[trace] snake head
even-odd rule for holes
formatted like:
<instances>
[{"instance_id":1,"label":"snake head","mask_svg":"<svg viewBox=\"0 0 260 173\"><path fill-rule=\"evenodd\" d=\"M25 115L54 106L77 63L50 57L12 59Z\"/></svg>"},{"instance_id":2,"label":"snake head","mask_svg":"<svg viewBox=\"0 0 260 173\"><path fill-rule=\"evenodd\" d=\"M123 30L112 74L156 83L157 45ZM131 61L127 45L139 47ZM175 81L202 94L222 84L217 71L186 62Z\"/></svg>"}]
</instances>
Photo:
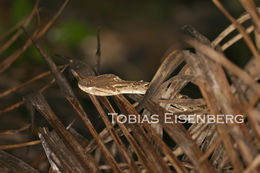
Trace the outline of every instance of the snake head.
<instances>
[{"instance_id":1,"label":"snake head","mask_svg":"<svg viewBox=\"0 0 260 173\"><path fill-rule=\"evenodd\" d=\"M121 94L143 94L146 92L148 84L147 82L139 81L138 82L134 81L126 81L121 79L117 76L112 74L103 74L105 75L95 76L90 76L86 78L79 81L78 84L79 88L85 92L93 95L104 96L109 96Z\"/></svg>"},{"instance_id":2,"label":"snake head","mask_svg":"<svg viewBox=\"0 0 260 173\"><path fill-rule=\"evenodd\" d=\"M79 81L78 84L79 88L85 92L91 94L101 96L108 96L120 94L120 90L116 89L117 88L113 86L115 85L123 81L123 80L118 77L118 76L111 74L103 74L105 75L95 76L90 76L86 78Z\"/></svg>"}]
</instances>

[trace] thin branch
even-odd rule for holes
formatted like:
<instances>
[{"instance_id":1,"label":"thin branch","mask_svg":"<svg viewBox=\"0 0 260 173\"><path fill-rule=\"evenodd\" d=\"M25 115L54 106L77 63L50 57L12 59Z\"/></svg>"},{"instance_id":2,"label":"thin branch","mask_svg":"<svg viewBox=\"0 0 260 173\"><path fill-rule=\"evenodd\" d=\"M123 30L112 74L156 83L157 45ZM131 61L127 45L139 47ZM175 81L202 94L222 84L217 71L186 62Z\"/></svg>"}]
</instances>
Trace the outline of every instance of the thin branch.
<instances>
[{"instance_id":1,"label":"thin branch","mask_svg":"<svg viewBox=\"0 0 260 173\"><path fill-rule=\"evenodd\" d=\"M244 27L236 21L237 20L230 15L230 14L224 7L220 2L219 0L213 0L214 3L231 22L235 25L238 30L242 35L249 48L256 59L257 58L260 62L260 56L255 46L250 37L247 33Z\"/></svg>"},{"instance_id":2,"label":"thin branch","mask_svg":"<svg viewBox=\"0 0 260 173\"><path fill-rule=\"evenodd\" d=\"M11 149L24 147L29 146L40 144L42 142L39 140L35 140L37 141L32 141L18 144L4 145L0 145L0 149L3 150Z\"/></svg>"},{"instance_id":3,"label":"thin branch","mask_svg":"<svg viewBox=\"0 0 260 173\"><path fill-rule=\"evenodd\" d=\"M100 69L101 59L101 48L100 33L100 29L98 29L97 34L97 43L96 58L96 62L95 69L98 75L100 73Z\"/></svg>"},{"instance_id":4,"label":"thin branch","mask_svg":"<svg viewBox=\"0 0 260 173\"><path fill-rule=\"evenodd\" d=\"M228 60L222 53L218 52L212 48L204 44L203 44L196 40L189 38L188 37L185 41L192 46L203 53L204 54L209 58L210 58L223 66L229 71L233 74L237 76L245 83L249 86L250 86L254 89L258 96L260 96L260 85L252 79L250 75L248 74L243 70Z\"/></svg>"}]
</instances>

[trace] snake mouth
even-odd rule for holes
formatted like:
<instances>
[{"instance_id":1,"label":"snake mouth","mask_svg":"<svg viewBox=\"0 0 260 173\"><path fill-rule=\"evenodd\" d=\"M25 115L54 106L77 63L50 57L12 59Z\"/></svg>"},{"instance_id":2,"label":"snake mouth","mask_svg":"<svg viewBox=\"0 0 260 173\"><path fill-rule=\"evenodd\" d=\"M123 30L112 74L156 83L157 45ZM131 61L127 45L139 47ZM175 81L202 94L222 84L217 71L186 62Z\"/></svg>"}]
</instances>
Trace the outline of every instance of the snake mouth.
<instances>
[{"instance_id":1,"label":"snake mouth","mask_svg":"<svg viewBox=\"0 0 260 173\"><path fill-rule=\"evenodd\" d=\"M91 90L93 94L93 95L104 96L110 96L115 95L115 94L108 91L96 88L92 88Z\"/></svg>"}]
</instances>

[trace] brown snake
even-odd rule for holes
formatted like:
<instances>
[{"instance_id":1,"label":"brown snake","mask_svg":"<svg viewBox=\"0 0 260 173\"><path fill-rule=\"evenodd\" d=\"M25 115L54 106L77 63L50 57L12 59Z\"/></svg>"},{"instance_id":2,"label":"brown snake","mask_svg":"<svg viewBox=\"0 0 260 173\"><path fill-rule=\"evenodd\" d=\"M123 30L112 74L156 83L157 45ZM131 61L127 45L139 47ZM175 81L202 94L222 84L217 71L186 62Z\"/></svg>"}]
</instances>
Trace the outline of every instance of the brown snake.
<instances>
[{"instance_id":1,"label":"brown snake","mask_svg":"<svg viewBox=\"0 0 260 173\"><path fill-rule=\"evenodd\" d=\"M85 92L93 95L102 96L109 96L121 94L145 94L149 84L148 82L140 81L126 81L113 74L102 74L104 75L94 76L90 76L81 80L79 80L78 84L79 88Z\"/></svg>"}]
</instances>

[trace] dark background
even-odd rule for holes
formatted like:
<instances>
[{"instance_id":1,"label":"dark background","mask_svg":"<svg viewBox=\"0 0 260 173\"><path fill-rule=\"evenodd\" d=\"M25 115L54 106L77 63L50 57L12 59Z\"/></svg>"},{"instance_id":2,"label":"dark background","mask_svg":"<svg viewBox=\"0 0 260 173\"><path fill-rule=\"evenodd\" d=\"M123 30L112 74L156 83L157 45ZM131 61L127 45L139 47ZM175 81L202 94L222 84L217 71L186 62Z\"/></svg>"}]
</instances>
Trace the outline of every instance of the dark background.
<instances>
[{"instance_id":1,"label":"dark background","mask_svg":"<svg viewBox=\"0 0 260 173\"><path fill-rule=\"evenodd\" d=\"M116 0L108 1L104 0L86 1L74 1L70 2L61 16L40 42L51 55L55 54L82 59L87 62L95 64L96 38L96 34L99 27L101 31L101 49L102 47L101 73L105 73L110 72L119 75L123 78L136 80L141 79L149 81L154 74L164 56L170 51L173 50L186 48L181 41L180 30L183 25L191 25L211 40L213 40L221 31L227 27L229 23L222 13L217 9L211 1L207 0L178 0L172 1L168 0L158 1L132 1L128 0L122 1ZM25 16L30 13L35 1L25 0L0 0L0 33L3 33ZM63 1L59 0L41 0L40 5L41 24L47 22L57 11ZM41 67L45 65L33 47L24 53L19 59L19 63L32 65ZM238 17L244 11L237 0L222 1L226 8L231 12L234 17ZM26 38L24 36L2 56L4 58L24 43ZM242 50L239 55L246 55ZM32 68L26 70L33 70L33 66Z\"/></svg>"},{"instance_id":2,"label":"dark background","mask_svg":"<svg viewBox=\"0 0 260 173\"><path fill-rule=\"evenodd\" d=\"M116 0L97 0L93 1L77 0L71 0L63 12L54 25L39 42L54 60L59 65L64 63L63 57L69 57L80 59L93 65L95 64L95 56L97 41L97 30L100 29L101 43L101 73L114 73L124 79L131 80L141 80L150 81L165 56L172 50L189 48L182 42L181 33L181 29L183 25L192 25L200 32L211 40L217 37L219 33L225 29L230 23L225 17L210 0L164 0L158 1L152 0L148 1L126 0L122 1ZM15 62L11 67L0 75L0 92L5 91L22 83L34 77L39 74L48 70L48 67L34 47L30 46ZM34 5L35 1L29 0L0 0L0 35L6 32L19 21L30 13ZM74 117L77 117L75 112L62 95L57 85L54 85L43 94L51 106L66 126ZM17 109L0 116L0 130L16 129L24 125L29 123L29 114L24 105ZM34 91L38 91L40 87L45 86L52 78L48 78L36 82L5 97L0 99L0 111L22 100L25 95ZM228 49L225 53L234 63L243 66L251 55L243 41L239 41L233 47ZM42 25L49 21L56 13L63 2L60 0L41 0L39 5L41 18L40 23ZM29 153L27 148L21 148L8 151L21 158L28 163L32 164L39 155L43 153L42 147L39 145L30 147ZM74 90L81 100L87 113L94 115L96 111L94 107L89 101L86 95L78 89L76 81L72 76L69 71L65 71L65 75L71 83ZM26 142L33 139L28 138L28 133L18 133L20 134L0 137L0 145ZM223 4L235 18L239 17L244 11L238 0L222 0ZM28 38L24 34L19 39L4 52L0 57L0 62L14 52L22 47ZM82 123L79 119L75 126L77 131L81 132L84 136L89 137L88 133L85 128L81 129ZM91 116L91 119L98 130L102 129L101 120L96 116ZM40 126L47 125L38 113L35 123ZM46 173L48 164L46 160L38 166L43 166L38 169ZM26 29L31 33L35 27L36 20ZM37 138L36 131L33 138ZM0 42L0 47L1 45L5 42Z\"/></svg>"}]
</instances>

